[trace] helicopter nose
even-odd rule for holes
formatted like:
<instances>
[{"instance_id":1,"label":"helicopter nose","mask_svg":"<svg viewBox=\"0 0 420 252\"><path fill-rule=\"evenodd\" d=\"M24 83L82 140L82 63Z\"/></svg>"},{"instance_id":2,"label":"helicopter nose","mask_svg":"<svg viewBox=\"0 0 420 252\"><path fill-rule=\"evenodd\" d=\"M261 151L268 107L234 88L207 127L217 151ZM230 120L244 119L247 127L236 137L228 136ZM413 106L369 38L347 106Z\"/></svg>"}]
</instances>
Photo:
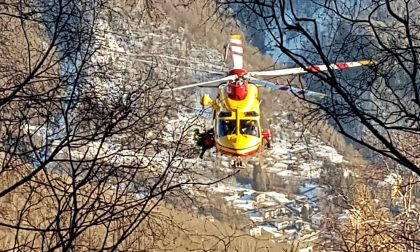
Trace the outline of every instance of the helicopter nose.
<instances>
[{"instance_id":1,"label":"helicopter nose","mask_svg":"<svg viewBox=\"0 0 420 252\"><path fill-rule=\"evenodd\" d=\"M228 137L228 144L230 148L235 149L241 150L249 148L254 146L258 144L259 140L258 138L252 136L244 135L232 135Z\"/></svg>"},{"instance_id":2,"label":"helicopter nose","mask_svg":"<svg viewBox=\"0 0 420 252\"><path fill-rule=\"evenodd\" d=\"M230 135L232 136L228 136L228 141L233 144L236 144L237 142L237 136L235 135Z\"/></svg>"}]
</instances>

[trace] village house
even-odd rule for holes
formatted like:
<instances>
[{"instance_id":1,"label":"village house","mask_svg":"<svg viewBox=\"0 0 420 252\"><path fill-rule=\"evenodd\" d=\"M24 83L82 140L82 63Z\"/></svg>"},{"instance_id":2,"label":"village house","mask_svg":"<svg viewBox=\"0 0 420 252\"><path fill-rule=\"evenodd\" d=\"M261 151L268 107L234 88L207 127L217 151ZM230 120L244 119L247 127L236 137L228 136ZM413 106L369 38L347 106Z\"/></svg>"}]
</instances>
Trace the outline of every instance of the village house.
<instances>
[{"instance_id":1,"label":"village house","mask_svg":"<svg viewBox=\"0 0 420 252\"><path fill-rule=\"evenodd\" d=\"M276 217L283 215L281 214L286 212L286 211L283 206L279 205L275 205L277 206L272 206L258 209L260 216L261 216L265 219L271 219L278 218Z\"/></svg>"},{"instance_id":2,"label":"village house","mask_svg":"<svg viewBox=\"0 0 420 252\"><path fill-rule=\"evenodd\" d=\"M252 236L256 237L261 236L261 230L262 230L261 226L256 226L258 227L254 227L249 230L249 235Z\"/></svg>"},{"instance_id":3,"label":"village house","mask_svg":"<svg viewBox=\"0 0 420 252\"><path fill-rule=\"evenodd\" d=\"M310 224L308 222L304 221L301 219L296 219L294 223L296 228L300 231L308 230L312 229L310 227Z\"/></svg>"},{"instance_id":4,"label":"village house","mask_svg":"<svg viewBox=\"0 0 420 252\"><path fill-rule=\"evenodd\" d=\"M281 230L294 223L294 218L286 217L281 217L270 221L268 221L268 225L269 224L274 227L278 230Z\"/></svg>"},{"instance_id":5,"label":"village house","mask_svg":"<svg viewBox=\"0 0 420 252\"><path fill-rule=\"evenodd\" d=\"M257 204L259 204L263 203L266 199L266 195L264 193L260 193L256 192L252 194L251 193L251 197L255 200Z\"/></svg>"},{"instance_id":6,"label":"village house","mask_svg":"<svg viewBox=\"0 0 420 252\"><path fill-rule=\"evenodd\" d=\"M324 215L320 213L317 213L311 216L311 222L314 226L319 227L323 224L324 216Z\"/></svg>"}]
</instances>

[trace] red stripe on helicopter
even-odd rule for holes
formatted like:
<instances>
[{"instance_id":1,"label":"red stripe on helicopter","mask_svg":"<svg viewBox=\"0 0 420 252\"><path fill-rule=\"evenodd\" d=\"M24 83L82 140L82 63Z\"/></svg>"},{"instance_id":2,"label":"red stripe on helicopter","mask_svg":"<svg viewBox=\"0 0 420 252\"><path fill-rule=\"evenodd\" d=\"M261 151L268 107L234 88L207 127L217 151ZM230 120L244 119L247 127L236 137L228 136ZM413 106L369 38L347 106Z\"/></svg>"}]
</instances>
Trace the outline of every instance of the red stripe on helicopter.
<instances>
[{"instance_id":1,"label":"red stripe on helicopter","mask_svg":"<svg viewBox=\"0 0 420 252\"><path fill-rule=\"evenodd\" d=\"M229 44L233 47L234 46L238 47L242 47L242 44L238 43L231 43Z\"/></svg>"},{"instance_id":2,"label":"red stripe on helicopter","mask_svg":"<svg viewBox=\"0 0 420 252\"><path fill-rule=\"evenodd\" d=\"M320 67L318 66L310 66L305 69L310 73L313 73L320 72Z\"/></svg>"},{"instance_id":3,"label":"red stripe on helicopter","mask_svg":"<svg viewBox=\"0 0 420 252\"><path fill-rule=\"evenodd\" d=\"M223 154L225 155L232 156L236 157L247 156L253 155L259 151L259 148L256 149L252 151L240 154L236 152L230 152L225 150L219 149L218 151Z\"/></svg>"},{"instance_id":4,"label":"red stripe on helicopter","mask_svg":"<svg viewBox=\"0 0 420 252\"><path fill-rule=\"evenodd\" d=\"M349 66L345 63L339 63L335 64L336 66L339 70L343 70L349 68Z\"/></svg>"}]
</instances>

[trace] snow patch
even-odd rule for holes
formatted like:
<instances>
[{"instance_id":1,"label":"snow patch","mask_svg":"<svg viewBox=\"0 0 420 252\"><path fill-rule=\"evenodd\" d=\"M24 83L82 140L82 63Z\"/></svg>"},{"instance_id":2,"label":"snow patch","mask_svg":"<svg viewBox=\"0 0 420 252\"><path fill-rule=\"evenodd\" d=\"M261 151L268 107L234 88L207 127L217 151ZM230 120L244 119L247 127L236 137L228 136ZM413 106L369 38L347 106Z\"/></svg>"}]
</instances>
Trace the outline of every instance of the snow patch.
<instances>
[{"instance_id":1,"label":"snow patch","mask_svg":"<svg viewBox=\"0 0 420 252\"><path fill-rule=\"evenodd\" d=\"M319 145L316 151L316 154L321 157L325 157L329 158L330 161L334 163L342 163L343 161L343 156L337 153L337 151L333 148L329 146L323 145L320 146Z\"/></svg>"}]
</instances>

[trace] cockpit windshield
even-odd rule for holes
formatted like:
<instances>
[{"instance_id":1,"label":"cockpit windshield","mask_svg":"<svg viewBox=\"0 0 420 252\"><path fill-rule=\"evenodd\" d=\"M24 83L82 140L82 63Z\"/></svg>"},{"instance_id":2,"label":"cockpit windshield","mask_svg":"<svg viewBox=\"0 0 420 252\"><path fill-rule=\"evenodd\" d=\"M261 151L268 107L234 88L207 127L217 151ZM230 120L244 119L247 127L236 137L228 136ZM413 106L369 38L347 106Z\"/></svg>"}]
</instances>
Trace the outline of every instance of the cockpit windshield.
<instances>
[{"instance_id":1,"label":"cockpit windshield","mask_svg":"<svg viewBox=\"0 0 420 252\"><path fill-rule=\"evenodd\" d=\"M222 120L224 119L220 120L219 119L218 130L217 132L219 137L221 137L232 134L236 134L236 120Z\"/></svg>"},{"instance_id":2,"label":"cockpit windshield","mask_svg":"<svg viewBox=\"0 0 420 252\"><path fill-rule=\"evenodd\" d=\"M259 133L258 124L256 120L240 120L240 133L244 135L250 135L254 136L259 137Z\"/></svg>"}]
</instances>

